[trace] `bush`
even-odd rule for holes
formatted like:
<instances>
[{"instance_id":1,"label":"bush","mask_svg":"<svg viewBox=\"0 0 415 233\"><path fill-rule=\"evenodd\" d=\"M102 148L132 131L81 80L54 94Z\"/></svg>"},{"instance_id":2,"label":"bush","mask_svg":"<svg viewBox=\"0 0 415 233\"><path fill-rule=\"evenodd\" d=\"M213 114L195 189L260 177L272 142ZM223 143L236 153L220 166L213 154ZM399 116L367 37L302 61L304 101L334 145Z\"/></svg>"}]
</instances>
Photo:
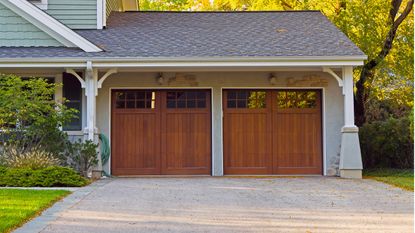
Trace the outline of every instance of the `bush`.
<instances>
[{"instance_id":1,"label":"bush","mask_svg":"<svg viewBox=\"0 0 415 233\"><path fill-rule=\"evenodd\" d=\"M30 148L24 152L20 152L15 146L11 146L5 145L2 150L2 153L0 153L0 165L12 168L23 168L40 169L52 166L56 166L59 165L60 161L57 157L56 159L53 154L44 150L35 148Z\"/></svg>"},{"instance_id":2,"label":"bush","mask_svg":"<svg viewBox=\"0 0 415 233\"><path fill-rule=\"evenodd\" d=\"M70 168L54 166L36 170L28 168L10 168L0 167L0 186L17 187L78 187L87 185L89 183L88 180L79 175L75 171Z\"/></svg>"},{"instance_id":3,"label":"bush","mask_svg":"<svg viewBox=\"0 0 415 233\"><path fill-rule=\"evenodd\" d=\"M70 143L68 145L66 155L67 161L67 165L79 172L82 176L87 177L88 173L92 167L98 163L98 157L97 149L98 145L89 140L82 142L79 140L78 142Z\"/></svg>"},{"instance_id":4,"label":"bush","mask_svg":"<svg viewBox=\"0 0 415 233\"><path fill-rule=\"evenodd\" d=\"M408 116L397 119L391 118L385 121L377 121L363 125L360 129L360 141L362 153L363 164L365 168L413 168L414 162L413 154L414 143L412 133L413 129L413 125L411 121L412 117Z\"/></svg>"}]
</instances>

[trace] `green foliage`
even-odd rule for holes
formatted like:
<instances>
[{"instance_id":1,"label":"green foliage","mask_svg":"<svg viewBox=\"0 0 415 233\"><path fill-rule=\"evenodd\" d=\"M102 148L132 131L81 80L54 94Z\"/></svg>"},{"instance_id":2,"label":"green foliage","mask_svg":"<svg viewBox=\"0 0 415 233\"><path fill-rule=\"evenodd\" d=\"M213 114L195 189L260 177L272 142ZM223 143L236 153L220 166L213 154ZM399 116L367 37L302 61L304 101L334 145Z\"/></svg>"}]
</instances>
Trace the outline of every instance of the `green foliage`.
<instances>
[{"instance_id":1,"label":"green foliage","mask_svg":"<svg viewBox=\"0 0 415 233\"><path fill-rule=\"evenodd\" d=\"M88 180L81 176L71 168L54 166L36 170L28 168L6 168L4 167L0 168L0 186L17 187L78 187L83 186L88 184Z\"/></svg>"},{"instance_id":2,"label":"green foliage","mask_svg":"<svg viewBox=\"0 0 415 233\"><path fill-rule=\"evenodd\" d=\"M407 190L414 191L414 170L412 169L371 169L367 170L363 170L363 177L368 178L383 182L398 187L402 188Z\"/></svg>"},{"instance_id":3,"label":"green foliage","mask_svg":"<svg viewBox=\"0 0 415 233\"><path fill-rule=\"evenodd\" d=\"M58 157L62 151L67 139L66 134L59 129L67 122L69 122L75 115L76 110L66 108L64 105L53 100L53 96L58 85L48 83L46 79L36 78L23 79L14 75L0 75L0 129L2 133L0 140L9 145L13 145L21 154L32 148L40 149L51 153Z\"/></svg>"},{"instance_id":4,"label":"green foliage","mask_svg":"<svg viewBox=\"0 0 415 233\"><path fill-rule=\"evenodd\" d=\"M98 145L89 140L83 142L79 141L68 145L68 149L66 154L67 160L67 164L85 177L87 177L90 168L98 163L98 155L97 151Z\"/></svg>"},{"instance_id":5,"label":"green foliage","mask_svg":"<svg viewBox=\"0 0 415 233\"><path fill-rule=\"evenodd\" d=\"M359 132L363 163L365 168L377 168L381 167L386 168L413 168L414 164L414 141L411 133L414 128L410 129L412 121L410 117L404 117L399 119L391 118L386 121L378 121L366 124L360 128L360 134Z\"/></svg>"},{"instance_id":6,"label":"green foliage","mask_svg":"<svg viewBox=\"0 0 415 233\"><path fill-rule=\"evenodd\" d=\"M46 167L59 165L60 161L52 154L43 150L35 148L31 148L23 153L19 153L21 152L13 146L4 145L2 151L3 151L0 155L0 165L12 168L22 168L39 169L46 168Z\"/></svg>"}]
</instances>

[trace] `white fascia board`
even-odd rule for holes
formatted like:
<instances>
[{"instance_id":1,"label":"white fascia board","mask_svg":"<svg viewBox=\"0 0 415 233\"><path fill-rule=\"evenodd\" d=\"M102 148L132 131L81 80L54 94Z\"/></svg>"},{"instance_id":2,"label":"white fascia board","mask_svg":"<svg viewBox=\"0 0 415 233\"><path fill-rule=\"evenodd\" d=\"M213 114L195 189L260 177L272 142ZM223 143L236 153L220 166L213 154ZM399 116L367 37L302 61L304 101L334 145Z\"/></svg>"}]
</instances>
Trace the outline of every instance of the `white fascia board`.
<instances>
[{"instance_id":1,"label":"white fascia board","mask_svg":"<svg viewBox=\"0 0 415 233\"><path fill-rule=\"evenodd\" d=\"M99 58L95 57L87 58L3 58L5 59L0 58L0 66L4 67L8 65L22 65L23 68L26 65L43 67L41 66L51 66L55 67L58 65L76 63L84 63L87 61L91 61L94 63L94 67L226 67L237 66L252 67L256 66L261 67L273 66L271 67L298 66L325 66L330 67L353 66L359 66L363 65L363 61L368 57L364 56L352 56L338 57L334 56L330 57L325 57L230 57L212 57L208 58L194 57L184 57L150 58L141 57L133 58L123 58L119 57L109 58Z\"/></svg>"},{"instance_id":2,"label":"white fascia board","mask_svg":"<svg viewBox=\"0 0 415 233\"><path fill-rule=\"evenodd\" d=\"M25 0L0 0L0 4L1 3L8 8L34 25L58 41L67 47L78 47L86 52L98 52L102 51L101 49L72 30L61 23L31 3Z\"/></svg>"},{"instance_id":3,"label":"white fascia board","mask_svg":"<svg viewBox=\"0 0 415 233\"><path fill-rule=\"evenodd\" d=\"M288 67L325 67L338 68L344 66L359 66L363 65L363 59L355 60L346 59L340 60L331 59L327 60L317 59L310 59L306 60L298 58L298 60L292 58L292 57L286 60L280 58L273 60L269 58L262 60L258 58L233 59L227 58L221 58L220 60L216 60L209 58L190 59L186 58L179 58L166 60L154 59L148 59L144 60L136 59L121 59L113 58L109 59L95 58L65 59L61 59L57 58L53 59L10 59L0 60L0 67L3 68L46 67L52 68L61 67L85 67L85 61L92 61L95 68L179 68L237 68L256 68L260 67L265 68Z\"/></svg>"}]
</instances>

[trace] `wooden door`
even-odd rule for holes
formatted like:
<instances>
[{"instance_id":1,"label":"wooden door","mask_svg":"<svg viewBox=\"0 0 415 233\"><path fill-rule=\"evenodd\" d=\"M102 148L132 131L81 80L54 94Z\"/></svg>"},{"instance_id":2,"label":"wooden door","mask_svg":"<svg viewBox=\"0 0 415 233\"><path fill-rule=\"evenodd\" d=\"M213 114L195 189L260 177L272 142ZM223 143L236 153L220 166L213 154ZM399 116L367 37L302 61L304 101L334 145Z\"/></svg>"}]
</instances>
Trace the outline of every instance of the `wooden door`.
<instances>
[{"instance_id":1,"label":"wooden door","mask_svg":"<svg viewBox=\"0 0 415 233\"><path fill-rule=\"evenodd\" d=\"M321 110L321 92L318 90L279 90L273 93L273 158L273 174L322 174L322 155Z\"/></svg>"},{"instance_id":2,"label":"wooden door","mask_svg":"<svg viewBox=\"0 0 415 233\"><path fill-rule=\"evenodd\" d=\"M271 94L269 91L249 90L225 90L223 103L224 115L223 129L224 145L224 170L225 174L270 174L272 171L272 152L271 139L272 135L271 120Z\"/></svg>"},{"instance_id":3,"label":"wooden door","mask_svg":"<svg viewBox=\"0 0 415 233\"><path fill-rule=\"evenodd\" d=\"M161 168L160 164L161 160L160 151L160 103L155 101L159 99L159 93L154 91L140 90L116 90L112 92L112 128L111 132L112 136L112 151L111 166L113 175L139 175L160 174Z\"/></svg>"},{"instance_id":4,"label":"wooden door","mask_svg":"<svg viewBox=\"0 0 415 233\"><path fill-rule=\"evenodd\" d=\"M163 104L162 109L162 174L200 174L209 175L211 172L211 121L210 92L207 90L169 90L162 93Z\"/></svg>"}]
</instances>

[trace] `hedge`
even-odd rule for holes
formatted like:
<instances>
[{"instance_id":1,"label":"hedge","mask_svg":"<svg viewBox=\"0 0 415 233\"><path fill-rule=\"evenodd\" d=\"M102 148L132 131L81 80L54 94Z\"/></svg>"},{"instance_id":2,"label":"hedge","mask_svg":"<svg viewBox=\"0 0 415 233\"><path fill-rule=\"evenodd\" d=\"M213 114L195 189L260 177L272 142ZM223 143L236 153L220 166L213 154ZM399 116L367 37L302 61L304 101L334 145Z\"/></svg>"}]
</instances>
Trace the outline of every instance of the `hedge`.
<instances>
[{"instance_id":1,"label":"hedge","mask_svg":"<svg viewBox=\"0 0 415 233\"><path fill-rule=\"evenodd\" d=\"M54 166L42 169L32 170L34 169L20 168L12 168L0 167L0 186L15 187L78 187L87 185L89 181L81 176L72 169L71 168Z\"/></svg>"},{"instance_id":2,"label":"hedge","mask_svg":"<svg viewBox=\"0 0 415 233\"><path fill-rule=\"evenodd\" d=\"M390 168L409 169L414 167L414 145L412 116L397 119L391 118L385 121L378 121L363 125L360 129L360 134L359 132L361 147L363 164L365 168Z\"/></svg>"}]
</instances>

